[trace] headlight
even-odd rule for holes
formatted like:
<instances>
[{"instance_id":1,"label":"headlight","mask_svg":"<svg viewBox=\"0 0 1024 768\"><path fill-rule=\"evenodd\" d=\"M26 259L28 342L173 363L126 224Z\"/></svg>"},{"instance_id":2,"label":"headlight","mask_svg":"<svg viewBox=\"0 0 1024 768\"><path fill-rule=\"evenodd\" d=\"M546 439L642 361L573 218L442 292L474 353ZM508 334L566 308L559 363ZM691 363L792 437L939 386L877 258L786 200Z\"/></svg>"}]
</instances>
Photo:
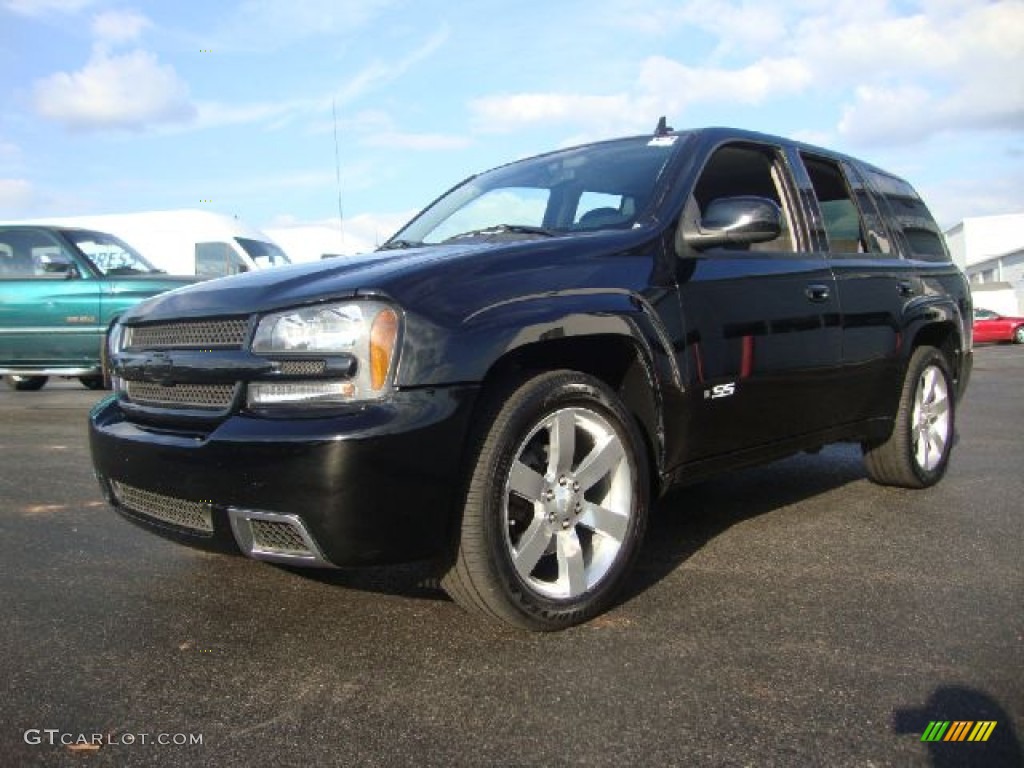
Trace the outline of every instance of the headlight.
<instances>
[{"instance_id":1,"label":"headlight","mask_svg":"<svg viewBox=\"0 0 1024 768\"><path fill-rule=\"evenodd\" d=\"M271 382L252 382L247 389L249 406L300 403L335 403L379 399L389 391L399 331L399 316L395 309L386 304L372 301L350 302L297 309L266 316L259 323L252 344L252 353L284 360L295 357L350 357L354 362L354 372L343 378L290 379Z\"/></svg>"}]
</instances>

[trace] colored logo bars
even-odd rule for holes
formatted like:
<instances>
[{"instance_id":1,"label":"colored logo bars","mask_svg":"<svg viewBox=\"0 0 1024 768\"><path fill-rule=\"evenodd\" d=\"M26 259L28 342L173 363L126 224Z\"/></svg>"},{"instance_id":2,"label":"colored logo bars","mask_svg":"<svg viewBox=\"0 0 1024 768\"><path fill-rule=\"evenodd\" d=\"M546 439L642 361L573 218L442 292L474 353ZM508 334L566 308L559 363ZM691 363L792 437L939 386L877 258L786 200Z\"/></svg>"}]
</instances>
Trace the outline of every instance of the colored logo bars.
<instances>
[{"instance_id":1,"label":"colored logo bars","mask_svg":"<svg viewBox=\"0 0 1024 768\"><path fill-rule=\"evenodd\" d=\"M983 742L988 740L996 725L997 721L931 721L921 737L921 742L936 742L940 741L953 742Z\"/></svg>"}]
</instances>

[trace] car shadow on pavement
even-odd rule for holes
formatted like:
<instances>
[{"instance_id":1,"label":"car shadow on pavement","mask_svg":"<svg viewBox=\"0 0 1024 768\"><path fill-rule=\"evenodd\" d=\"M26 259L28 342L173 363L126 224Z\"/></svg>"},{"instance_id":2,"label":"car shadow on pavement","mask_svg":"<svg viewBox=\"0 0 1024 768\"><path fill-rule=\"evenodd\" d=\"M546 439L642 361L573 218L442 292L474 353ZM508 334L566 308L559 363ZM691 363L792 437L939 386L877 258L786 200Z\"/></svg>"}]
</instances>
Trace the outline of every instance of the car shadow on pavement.
<instances>
[{"instance_id":1,"label":"car shadow on pavement","mask_svg":"<svg viewBox=\"0 0 1024 768\"><path fill-rule=\"evenodd\" d=\"M620 595L620 602L625 602L658 583L705 546L734 525L835 490L847 484L865 479L866 475L859 446L842 444L831 446L816 454L801 454L762 466L733 472L692 486L676 488L655 504L649 519L646 540L633 573Z\"/></svg>"},{"instance_id":2,"label":"car shadow on pavement","mask_svg":"<svg viewBox=\"0 0 1024 768\"><path fill-rule=\"evenodd\" d=\"M834 490L846 484L864 479L865 475L859 447L850 445L835 445L815 455L803 454L763 466L734 472L697 485L674 490L655 505L649 521L647 536L632 576L627 582L617 602L625 602L659 582L709 542L736 524ZM287 569L302 577L340 587L425 600L447 601L449 597L440 589L437 566L428 561L398 565L332 570Z\"/></svg>"}]
</instances>

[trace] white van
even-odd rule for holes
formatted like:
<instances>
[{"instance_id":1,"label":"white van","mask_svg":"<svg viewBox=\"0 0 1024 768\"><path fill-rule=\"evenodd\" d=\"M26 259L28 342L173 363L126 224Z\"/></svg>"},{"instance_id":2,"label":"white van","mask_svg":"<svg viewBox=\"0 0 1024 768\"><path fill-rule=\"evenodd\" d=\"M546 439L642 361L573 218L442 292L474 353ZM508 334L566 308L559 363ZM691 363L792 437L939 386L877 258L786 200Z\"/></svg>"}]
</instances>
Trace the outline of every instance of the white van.
<instances>
[{"instance_id":1,"label":"white van","mask_svg":"<svg viewBox=\"0 0 1024 768\"><path fill-rule=\"evenodd\" d=\"M35 223L88 228L113 234L137 249L158 268L174 275L195 275L206 279L287 264L291 262L283 250L263 232L234 217L196 209L184 209L120 214L47 218L18 223Z\"/></svg>"}]
</instances>

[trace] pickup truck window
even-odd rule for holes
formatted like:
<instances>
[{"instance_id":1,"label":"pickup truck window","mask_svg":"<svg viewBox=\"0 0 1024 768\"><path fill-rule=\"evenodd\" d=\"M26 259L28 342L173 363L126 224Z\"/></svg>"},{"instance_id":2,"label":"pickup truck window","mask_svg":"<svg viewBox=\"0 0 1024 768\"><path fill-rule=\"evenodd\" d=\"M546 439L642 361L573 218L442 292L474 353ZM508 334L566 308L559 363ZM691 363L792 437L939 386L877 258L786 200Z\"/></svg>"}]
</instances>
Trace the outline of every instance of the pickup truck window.
<instances>
[{"instance_id":1,"label":"pickup truck window","mask_svg":"<svg viewBox=\"0 0 1024 768\"><path fill-rule=\"evenodd\" d=\"M73 243L89 260L102 276L153 274L160 272L140 254L118 238L105 233L86 230L63 230L64 236Z\"/></svg>"},{"instance_id":2,"label":"pickup truck window","mask_svg":"<svg viewBox=\"0 0 1024 768\"><path fill-rule=\"evenodd\" d=\"M60 242L45 230L25 229L0 231L0 278L23 278L62 279L67 277L69 271L75 266L74 259Z\"/></svg>"}]
</instances>

